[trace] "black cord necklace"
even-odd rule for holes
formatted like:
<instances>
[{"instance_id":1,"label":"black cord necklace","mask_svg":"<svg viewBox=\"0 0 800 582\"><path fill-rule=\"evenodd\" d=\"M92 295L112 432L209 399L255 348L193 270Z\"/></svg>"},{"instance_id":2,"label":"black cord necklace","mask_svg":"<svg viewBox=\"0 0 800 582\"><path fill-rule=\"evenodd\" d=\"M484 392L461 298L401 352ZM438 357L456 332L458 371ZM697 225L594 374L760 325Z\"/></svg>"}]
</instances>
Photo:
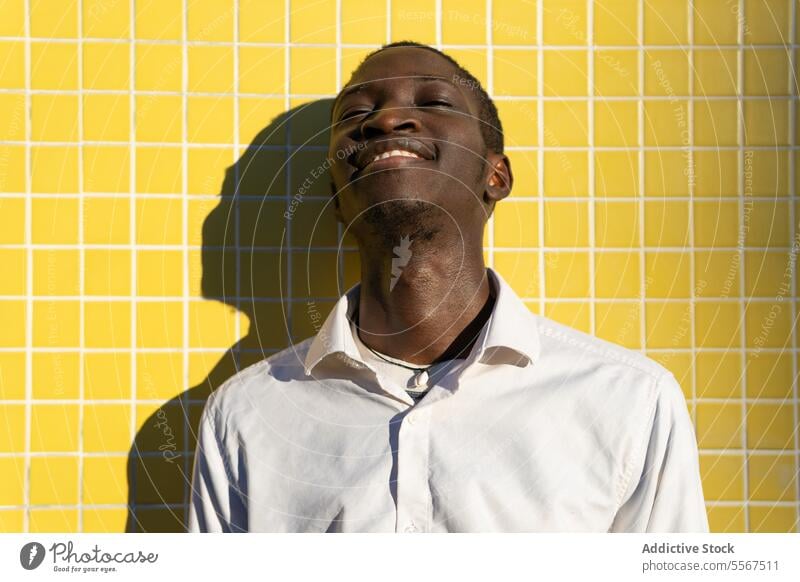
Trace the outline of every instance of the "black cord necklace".
<instances>
[{"instance_id":1,"label":"black cord necklace","mask_svg":"<svg viewBox=\"0 0 800 582\"><path fill-rule=\"evenodd\" d=\"M415 387L418 388L427 384L429 380L429 375L428 370L437 364L442 363L456 359L465 351L466 345L452 358L439 362L435 362L427 366L419 367L410 366L406 363L381 354L373 349L361 340L361 343L372 353L379 358L389 363L416 372L412 380ZM494 289L490 281L490 300L486 302L478 316L488 316L494 306L494 302L496 298ZM356 309L354 314L353 321L355 325L355 331L358 335L358 327L360 311Z\"/></svg>"},{"instance_id":2,"label":"black cord necklace","mask_svg":"<svg viewBox=\"0 0 800 582\"><path fill-rule=\"evenodd\" d=\"M361 343L371 352L376 356L388 363L402 367L413 371L416 373L412 380L415 387L420 387L428 383L429 377L428 370L438 363L433 363L427 366L419 367L410 366L405 363L391 359L368 346L362 341Z\"/></svg>"}]
</instances>

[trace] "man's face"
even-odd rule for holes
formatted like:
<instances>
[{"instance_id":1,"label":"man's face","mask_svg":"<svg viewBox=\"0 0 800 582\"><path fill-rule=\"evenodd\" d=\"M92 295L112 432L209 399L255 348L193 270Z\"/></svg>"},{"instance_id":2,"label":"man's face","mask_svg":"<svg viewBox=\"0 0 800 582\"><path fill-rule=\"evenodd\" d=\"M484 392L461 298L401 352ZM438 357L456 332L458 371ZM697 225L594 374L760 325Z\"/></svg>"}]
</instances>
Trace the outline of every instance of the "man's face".
<instances>
[{"instance_id":1,"label":"man's face","mask_svg":"<svg viewBox=\"0 0 800 582\"><path fill-rule=\"evenodd\" d=\"M363 221L398 222L410 213L445 227L455 227L466 237L480 236L490 208L484 194L492 169L492 161L505 156L487 152L480 128L478 96L467 83L459 83L455 67L445 59L429 50L412 47L392 47L368 59L358 71L334 105L329 156L333 161L331 172L339 219L346 225L351 225L357 236ZM385 226L372 223L372 228Z\"/></svg>"}]
</instances>

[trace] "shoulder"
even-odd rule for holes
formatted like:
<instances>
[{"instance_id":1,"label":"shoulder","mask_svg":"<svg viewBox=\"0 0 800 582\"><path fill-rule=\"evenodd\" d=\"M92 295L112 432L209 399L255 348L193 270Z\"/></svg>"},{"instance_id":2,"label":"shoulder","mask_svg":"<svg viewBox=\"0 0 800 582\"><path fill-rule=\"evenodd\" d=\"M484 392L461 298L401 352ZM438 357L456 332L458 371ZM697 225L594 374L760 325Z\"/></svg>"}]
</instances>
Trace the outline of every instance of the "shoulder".
<instances>
[{"instance_id":1,"label":"shoulder","mask_svg":"<svg viewBox=\"0 0 800 582\"><path fill-rule=\"evenodd\" d=\"M536 316L541 351L540 360L542 371L568 403L566 407L598 444L616 452L621 462L620 469L626 477L621 482L620 493L624 490L626 481L642 463L649 446L659 446L663 448L669 434L689 452L694 441L692 425L683 391L673 373L660 363L639 352L591 335L541 316Z\"/></svg>"},{"instance_id":2,"label":"shoulder","mask_svg":"<svg viewBox=\"0 0 800 582\"><path fill-rule=\"evenodd\" d=\"M551 368L577 379L583 379L579 383L589 392L598 398L615 400L637 408L641 414L653 413L656 406L668 405L672 407L680 404L685 407L685 399L679 384L672 373L665 366L640 352L570 327L543 316L535 315L540 345L540 360L545 368Z\"/></svg>"},{"instance_id":3,"label":"shoulder","mask_svg":"<svg viewBox=\"0 0 800 582\"><path fill-rule=\"evenodd\" d=\"M257 409L274 397L279 387L288 385L292 382L302 381L307 378L304 367L304 360L313 339L312 337L246 367L240 370L220 385L210 396L206 403L204 413L212 419L216 424L220 424L234 416L250 412Z\"/></svg>"},{"instance_id":4,"label":"shoulder","mask_svg":"<svg viewBox=\"0 0 800 582\"><path fill-rule=\"evenodd\" d=\"M580 366L608 366L630 371L656 379L671 373L661 364L637 351L573 328L541 315L535 315L542 352L542 357L555 357L567 359Z\"/></svg>"}]
</instances>

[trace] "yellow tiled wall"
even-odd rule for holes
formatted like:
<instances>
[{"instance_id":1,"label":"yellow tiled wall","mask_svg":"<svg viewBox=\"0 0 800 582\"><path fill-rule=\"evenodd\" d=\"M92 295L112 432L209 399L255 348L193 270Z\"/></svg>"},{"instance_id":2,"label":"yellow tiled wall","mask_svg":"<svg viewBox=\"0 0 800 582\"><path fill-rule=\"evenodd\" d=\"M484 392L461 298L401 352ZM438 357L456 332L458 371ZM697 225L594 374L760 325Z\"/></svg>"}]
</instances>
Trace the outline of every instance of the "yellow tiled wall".
<instances>
[{"instance_id":1,"label":"yellow tiled wall","mask_svg":"<svg viewBox=\"0 0 800 582\"><path fill-rule=\"evenodd\" d=\"M715 531L797 531L800 506L797 361L798 136L797 83L799 3L784 0L0 0L0 531L76 531L179 530L184 524L195 422L209 391L236 370L310 334L358 269L350 240L337 256L341 228L331 220L326 179L308 179L324 160L329 101L365 53L387 41L412 39L444 48L483 81L500 109L516 181L512 197L499 205L486 234L486 259L510 281L532 310L653 356L679 378L696 424L709 520Z\"/></svg>"}]
</instances>

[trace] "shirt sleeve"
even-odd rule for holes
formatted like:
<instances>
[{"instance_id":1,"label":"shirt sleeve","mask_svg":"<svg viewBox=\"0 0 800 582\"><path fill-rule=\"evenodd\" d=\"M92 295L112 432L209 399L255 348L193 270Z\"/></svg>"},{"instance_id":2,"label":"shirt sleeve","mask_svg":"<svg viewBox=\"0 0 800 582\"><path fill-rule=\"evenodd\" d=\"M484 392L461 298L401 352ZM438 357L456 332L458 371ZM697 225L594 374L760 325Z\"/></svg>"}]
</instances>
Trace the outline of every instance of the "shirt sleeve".
<instances>
[{"instance_id":1,"label":"shirt sleeve","mask_svg":"<svg viewBox=\"0 0 800 582\"><path fill-rule=\"evenodd\" d=\"M697 444L693 427L680 386L671 373L666 373L657 382L657 397L652 415L652 421L639 449L638 459L629 468L629 481L624 491L621 504L610 530L616 532L708 532L708 524L700 476Z\"/></svg>"},{"instance_id":2,"label":"shirt sleeve","mask_svg":"<svg viewBox=\"0 0 800 582\"><path fill-rule=\"evenodd\" d=\"M224 455L215 424L210 412L210 400L201 417L192 474L191 496L188 520L188 533L207 532L230 532L246 530L246 510L238 487L229 470L229 465Z\"/></svg>"}]
</instances>

